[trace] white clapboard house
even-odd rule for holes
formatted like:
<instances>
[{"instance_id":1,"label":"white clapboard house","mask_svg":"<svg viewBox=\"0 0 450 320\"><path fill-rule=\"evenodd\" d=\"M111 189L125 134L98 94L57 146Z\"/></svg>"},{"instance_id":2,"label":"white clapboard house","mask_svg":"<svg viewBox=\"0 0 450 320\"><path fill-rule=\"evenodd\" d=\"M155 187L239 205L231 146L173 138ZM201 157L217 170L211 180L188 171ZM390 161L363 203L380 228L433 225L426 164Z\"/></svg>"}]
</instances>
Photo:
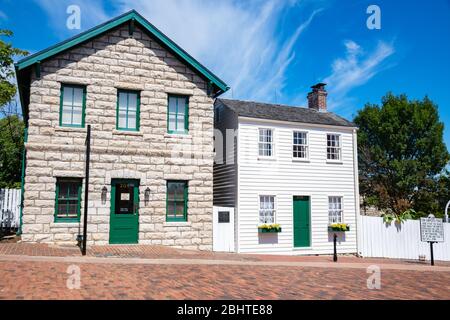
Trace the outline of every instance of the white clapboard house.
<instances>
[{"instance_id":1,"label":"white clapboard house","mask_svg":"<svg viewBox=\"0 0 450 320\"><path fill-rule=\"evenodd\" d=\"M214 218L214 250L254 253L329 254L333 252L333 236L335 232L330 231L329 226L336 223L346 223L350 231L338 232L338 253L357 253L357 216L359 212L359 202L357 156L357 128L354 124L327 110L326 103L327 94L324 83L312 86L312 92L308 94L308 108L223 99L217 99L215 103L216 159L214 170L214 204L216 208ZM264 232L261 225L279 225L270 232Z\"/></svg>"}]
</instances>

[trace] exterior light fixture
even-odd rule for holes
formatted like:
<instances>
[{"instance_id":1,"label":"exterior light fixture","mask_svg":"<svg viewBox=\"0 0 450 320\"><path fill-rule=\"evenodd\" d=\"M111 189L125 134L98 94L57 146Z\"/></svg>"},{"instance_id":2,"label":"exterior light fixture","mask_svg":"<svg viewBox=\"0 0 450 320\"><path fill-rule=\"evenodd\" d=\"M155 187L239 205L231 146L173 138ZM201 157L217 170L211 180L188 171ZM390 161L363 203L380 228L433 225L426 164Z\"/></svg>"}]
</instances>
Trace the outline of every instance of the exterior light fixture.
<instances>
[{"instance_id":1,"label":"exterior light fixture","mask_svg":"<svg viewBox=\"0 0 450 320\"><path fill-rule=\"evenodd\" d=\"M145 205L147 205L149 201L150 195L150 188L148 187L145 189L144 196Z\"/></svg>"},{"instance_id":2,"label":"exterior light fixture","mask_svg":"<svg viewBox=\"0 0 450 320\"><path fill-rule=\"evenodd\" d=\"M101 196L102 205L103 204L105 204L107 199L107 189L105 185L102 189Z\"/></svg>"}]
</instances>

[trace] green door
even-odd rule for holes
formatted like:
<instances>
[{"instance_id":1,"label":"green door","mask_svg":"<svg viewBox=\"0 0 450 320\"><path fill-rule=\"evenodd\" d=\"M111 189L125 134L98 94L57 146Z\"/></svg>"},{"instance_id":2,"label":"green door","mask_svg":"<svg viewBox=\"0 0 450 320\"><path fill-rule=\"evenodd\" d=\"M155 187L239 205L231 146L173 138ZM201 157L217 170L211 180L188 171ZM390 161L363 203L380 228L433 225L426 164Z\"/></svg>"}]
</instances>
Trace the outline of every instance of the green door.
<instances>
[{"instance_id":1,"label":"green door","mask_svg":"<svg viewBox=\"0 0 450 320\"><path fill-rule=\"evenodd\" d=\"M293 200L294 216L293 218L294 224L293 228L294 232L294 247L310 247L310 201L309 197L305 196L295 196Z\"/></svg>"},{"instance_id":2,"label":"green door","mask_svg":"<svg viewBox=\"0 0 450 320\"><path fill-rule=\"evenodd\" d=\"M138 213L139 195L139 180L131 180L115 179L112 180L111 193L111 204L110 227L110 236L109 240L110 244L129 244L138 243L138 225L139 217Z\"/></svg>"}]
</instances>

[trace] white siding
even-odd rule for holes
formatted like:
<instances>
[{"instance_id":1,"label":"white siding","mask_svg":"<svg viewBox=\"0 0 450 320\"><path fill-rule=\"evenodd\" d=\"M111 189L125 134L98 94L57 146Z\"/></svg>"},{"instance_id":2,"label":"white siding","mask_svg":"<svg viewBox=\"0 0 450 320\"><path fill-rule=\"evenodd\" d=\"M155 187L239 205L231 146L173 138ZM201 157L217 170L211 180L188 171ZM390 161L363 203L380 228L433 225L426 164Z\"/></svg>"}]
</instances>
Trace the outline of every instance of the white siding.
<instances>
[{"instance_id":1,"label":"white siding","mask_svg":"<svg viewBox=\"0 0 450 320\"><path fill-rule=\"evenodd\" d=\"M350 231L345 233L345 237L338 245L338 253L356 253L356 226L353 133L353 128L345 128L305 125L292 123L270 122L253 119L240 118L239 122L238 161L238 246L239 252L272 253L317 254L327 254L333 251L332 235L328 234L328 196L343 196L344 222L350 224ZM310 196L311 214L311 247L303 249L293 248L293 196ZM276 222L281 224L282 232L278 234L257 235L259 194L276 195ZM275 155L273 160L258 159L258 131L261 127L274 129ZM308 131L309 153L309 162L292 161L292 136L294 130ZM336 133L341 134L342 155L342 163L327 163L326 154L326 133ZM269 237L271 243L266 243Z\"/></svg>"}]
</instances>

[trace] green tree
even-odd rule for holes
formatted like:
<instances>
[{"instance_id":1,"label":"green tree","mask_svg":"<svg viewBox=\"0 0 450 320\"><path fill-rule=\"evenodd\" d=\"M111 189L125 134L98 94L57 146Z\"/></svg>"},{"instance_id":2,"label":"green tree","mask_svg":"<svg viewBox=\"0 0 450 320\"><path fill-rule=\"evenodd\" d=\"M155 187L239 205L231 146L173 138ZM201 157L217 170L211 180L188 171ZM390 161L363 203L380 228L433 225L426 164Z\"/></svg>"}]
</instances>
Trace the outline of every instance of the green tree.
<instances>
[{"instance_id":1,"label":"green tree","mask_svg":"<svg viewBox=\"0 0 450 320\"><path fill-rule=\"evenodd\" d=\"M17 48L14 48L11 43L4 42L1 38L2 37L10 38L13 34L11 31L7 30L0 30L0 108L7 104L16 96L17 90L14 80L15 75L13 63L14 63L14 57L19 56L23 56L28 54L27 52Z\"/></svg>"},{"instance_id":2,"label":"green tree","mask_svg":"<svg viewBox=\"0 0 450 320\"><path fill-rule=\"evenodd\" d=\"M17 88L14 79L15 75L13 63L15 57L28 54L27 52L13 47L11 43L3 41L2 37L10 38L13 34L8 30L0 30L0 188L11 187L19 187L21 179L21 162L23 146L23 139L24 125L19 113L16 101Z\"/></svg>"},{"instance_id":3,"label":"green tree","mask_svg":"<svg viewBox=\"0 0 450 320\"><path fill-rule=\"evenodd\" d=\"M21 177L21 158L22 158L24 123L17 115L12 115L0 119L0 145L1 149L0 156L0 188L16 188L20 187Z\"/></svg>"},{"instance_id":4,"label":"green tree","mask_svg":"<svg viewBox=\"0 0 450 320\"><path fill-rule=\"evenodd\" d=\"M360 111L353 121L360 127L358 135L359 167L361 194L373 205L385 211L398 215L409 209L413 209L421 215L443 211L438 198L440 185L445 182L439 180L450 157L443 139L444 124L440 122L437 107L427 96L422 100L408 100L406 95L395 96L390 93L383 97L381 106L368 104Z\"/></svg>"}]
</instances>

